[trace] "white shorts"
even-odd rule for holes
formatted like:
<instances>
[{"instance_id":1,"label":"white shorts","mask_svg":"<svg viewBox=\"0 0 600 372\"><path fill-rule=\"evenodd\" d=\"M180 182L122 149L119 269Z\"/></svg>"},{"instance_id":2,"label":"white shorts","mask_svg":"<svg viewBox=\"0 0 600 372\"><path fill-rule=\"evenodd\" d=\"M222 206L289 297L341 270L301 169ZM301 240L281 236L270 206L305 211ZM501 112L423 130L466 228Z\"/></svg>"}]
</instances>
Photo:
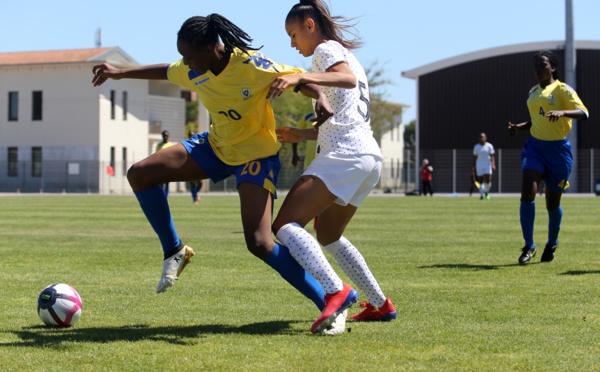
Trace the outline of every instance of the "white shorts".
<instances>
[{"instance_id":1,"label":"white shorts","mask_svg":"<svg viewBox=\"0 0 600 372\"><path fill-rule=\"evenodd\" d=\"M332 153L324 155L317 156L303 173L303 175L315 176L322 180L330 192L339 198L334 203L344 206L350 204L358 208L378 183L381 175L382 163L379 157L371 155L344 155Z\"/></svg>"},{"instance_id":2,"label":"white shorts","mask_svg":"<svg viewBox=\"0 0 600 372\"><path fill-rule=\"evenodd\" d=\"M476 166L476 173L477 177L481 177L485 175L491 175L492 173L492 168L491 163L487 163L489 164L477 165Z\"/></svg>"}]
</instances>

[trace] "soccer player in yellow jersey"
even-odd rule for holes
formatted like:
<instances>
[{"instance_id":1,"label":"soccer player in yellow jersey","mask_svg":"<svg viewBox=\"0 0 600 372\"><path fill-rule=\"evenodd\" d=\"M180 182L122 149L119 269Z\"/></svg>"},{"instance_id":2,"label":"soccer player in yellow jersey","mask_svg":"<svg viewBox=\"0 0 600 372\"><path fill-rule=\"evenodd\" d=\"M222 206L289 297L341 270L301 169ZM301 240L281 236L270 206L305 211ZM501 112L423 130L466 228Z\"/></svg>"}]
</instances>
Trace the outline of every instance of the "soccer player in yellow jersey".
<instances>
[{"instance_id":1,"label":"soccer player in yellow jersey","mask_svg":"<svg viewBox=\"0 0 600 372\"><path fill-rule=\"evenodd\" d=\"M274 115L267 97L270 85L276 77L302 72L303 70L274 63L249 45L252 40L245 32L221 15L213 14L204 17L200 16L192 17L184 22L177 35L177 48L183 59L171 64L160 64L122 70L103 62L93 67L93 86L99 86L109 79L133 78L138 79L163 79L196 91L204 106L209 110L213 122L208 132L196 135L176 145L160 151L133 165L127 173L128 180L148 220L160 239L164 254L163 273L156 292L163 292L173 284L194 254L192 249L182 243L176 232L167 200L159 185L171 181L183 182L209 178L216 182L235 174L241 206L241 214L246 244L250 251L277 271L290 283L322 309L324 305L324 291L317 281L304 271L289 254L286 247L275 244L271 232L273 202L280 163L278 153L280 146L276 137ZM332 109L323 92L314 84L295 88L316 101L317 122L321 123L332 115Z\"/></svg>"},{"instance_id":2,"label":"soccer player in yellow jersey","mask_svg":"<svg viewBox=\"0 0 600 372\"><path fill-rule=\"evenodd\" d=\"M161 133L163 139L162 142L158 143L156 146L155 151L159 151L172 146L176 144L174 143L169 141L169 137L170 135L168 131L164 129ZM166 196L168 197L169 193L169 184L168 182L161 185L161 186Z\"/></svg>"},{"instance_id":3,"label":"soccer player in yellow jersey","mask_svg":"<svg viewBox=\"0 0 600 372\"><path fill-rule=\"evenodd\" d=\"M317 148L316 140L307 140L303 142L305 142L303 166L303 169L306 169L314 159L316 154L316 146ZM314 113L310 112L303 117L298 123L296 128L304 130L305 129L312 129L314 124L312 120L314 117ZM292 164L295 168L299 159L297 147L298 143L292 143L293 153L292 160Z\"/></svg>"},{"instance_id":4,"label":"soccer player in yellow jersey","mask_svg":"<svg viewBox=\"0 0 600 372\"><path fill-rule=\"evenodd\" d=\"M571 146L567 137L572 125L572 119L585 120L589 117L588 111L574 90L566 84L558 80L557 70L558 66L556 57L549 51L540 51L533 56L533 64L539 83L530 90L527 104L531 120L517 124L508 123L508 130L511 136L521 130L530 129L530 136L526 141L521 156L523 178L522 182L520 212L520 222L525 243L518 261L521 264L527 264L536 253L536 249L533 239L535 212L535 198L538 186L543 179L546 185L546 207L549 217L547 242L540 262L549 262L553 260L558 243L558 236L561 224L563 211L560 203L562 193L567 186L572 164Z\"/></svg>"}]
</instances>

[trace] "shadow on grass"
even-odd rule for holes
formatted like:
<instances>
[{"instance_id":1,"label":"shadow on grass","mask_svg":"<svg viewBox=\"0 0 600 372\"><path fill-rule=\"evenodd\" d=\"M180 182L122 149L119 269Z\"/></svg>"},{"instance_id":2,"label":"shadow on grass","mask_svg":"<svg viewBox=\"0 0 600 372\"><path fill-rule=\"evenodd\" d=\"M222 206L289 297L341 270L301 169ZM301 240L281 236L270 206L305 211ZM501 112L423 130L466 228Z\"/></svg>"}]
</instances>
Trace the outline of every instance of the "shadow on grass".
<instances>
[{"instance_id":1,"label":"shadow on grass","mask_svg":"<svg viewBox=\"0 0 600 372\"><path fill-rule=\"evenodd\" d=\"M440 264L425 266L421 266L418 268L425 269L450 269L471 270L476 271L495 270L506 267L510 267L521 266L520 264L516 263L515 264L497 265L485 265L463 264ZM534 264L538 264L536 263L531 263L528 265Z\"/></svg>"},{"instance_id":2,"label":"shadow on grass","mask_svg":"<svg viewBox=\"0 0 600 372\"><path fill-rule=\"evenodd\" d=\"M600 274L600 270L572 270L568 271L557 275L570 275L574 276L579 275L596 274Z\"/></svg>"},{"instance_id":3,"label":"shadow on grass","mask_svg":"<svg viewBox=\"0 0 600 372\"><path fill-rule=\"evenodd\" d=\"M293 334L308 333L304 330L294 330L291 326L295 323L300 323L300 321L272 321L239 326L217 325L196 325L177 327L154 327L144 324L115 327L93 328L52 328L41 326L26 327L19 331L7 331L16 335L23 341L16 342L0 343L0 347L4 346L19 347L59 347L65 342L84 342L103 343L123 341L133 342L140 341L157 341L180 345L193 345L197 343L197 339L210 335L237 334L258 335Z\"/></svg>"}]
</instances>

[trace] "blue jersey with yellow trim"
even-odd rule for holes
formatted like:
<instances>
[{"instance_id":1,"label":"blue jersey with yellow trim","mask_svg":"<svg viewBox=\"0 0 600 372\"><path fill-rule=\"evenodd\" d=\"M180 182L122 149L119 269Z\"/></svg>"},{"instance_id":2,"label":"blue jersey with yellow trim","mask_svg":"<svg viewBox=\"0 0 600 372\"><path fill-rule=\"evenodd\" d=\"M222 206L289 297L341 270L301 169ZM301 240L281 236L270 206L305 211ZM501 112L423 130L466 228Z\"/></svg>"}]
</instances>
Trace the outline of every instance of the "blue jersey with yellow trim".
<instances>
[{"instance_id":1,"label":"blue jersey with yellow trim","mask_svg":"<svg viewBox=\"0 0 600 372\"><path fill-rule=\"evenodd\" d=\"M199 98L210 113L212 121L209 132L208 139L216 155L227 165L239 165L254 160L268 157L277 153L281 145L277 140L275 132L275 118L269 101L266 97L271 84L276 77L305 71L302 69L274 63L258 51L245 52L235 48L225 69L216 76L210 70L202 74L189 68L180 60L168 66L167 77L171 82L197 92Z\"/></svg>"},{"instance_id":2,"label":"blue jersey with yellow trim","mask_svg":"<svg viewBox=\"0 0 600 372\"><path fill-rule=\"evenodd\" d=\"M530 90L527 104L530 114L532 126L530 132L533 137L540 140L549 141L561 140L566 138L572 127L572 119L564 116L560 118L556 121L552 122L545 116L548 111L559 110L573 110L578 109L582 111L588 116L588 111L576 93L570 86L565 83L556 80L542 89L539 84L535 86Z\"/></svg>"}]
</instances>

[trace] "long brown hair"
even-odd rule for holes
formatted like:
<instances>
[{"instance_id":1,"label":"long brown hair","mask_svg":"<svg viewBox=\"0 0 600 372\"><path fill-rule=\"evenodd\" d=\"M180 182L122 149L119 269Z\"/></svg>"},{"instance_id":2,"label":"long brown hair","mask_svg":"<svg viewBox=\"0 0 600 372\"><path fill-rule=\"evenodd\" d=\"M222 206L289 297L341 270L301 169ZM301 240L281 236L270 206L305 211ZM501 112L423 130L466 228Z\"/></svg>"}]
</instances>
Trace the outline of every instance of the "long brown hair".
<instances>
[{"instance_id":1,"label":"long brown hair","mask_svg":"<svg viewBox=\"0 0 600 372\"><path fill-rule=\"evenodd\" d=\"M360 48L363 44L359 37L355 27L357 23L354 18L350 19L340 16L332 16L326 3L321 0L300 0L300 2L293 6L286 17L286 23L295 21L304 22L306 18L312 18L327 39L336 41L346 48L351 49ZM345 37L345 33L351 34L354 38L349 40Z\"/></svg>"}]
</instances>

